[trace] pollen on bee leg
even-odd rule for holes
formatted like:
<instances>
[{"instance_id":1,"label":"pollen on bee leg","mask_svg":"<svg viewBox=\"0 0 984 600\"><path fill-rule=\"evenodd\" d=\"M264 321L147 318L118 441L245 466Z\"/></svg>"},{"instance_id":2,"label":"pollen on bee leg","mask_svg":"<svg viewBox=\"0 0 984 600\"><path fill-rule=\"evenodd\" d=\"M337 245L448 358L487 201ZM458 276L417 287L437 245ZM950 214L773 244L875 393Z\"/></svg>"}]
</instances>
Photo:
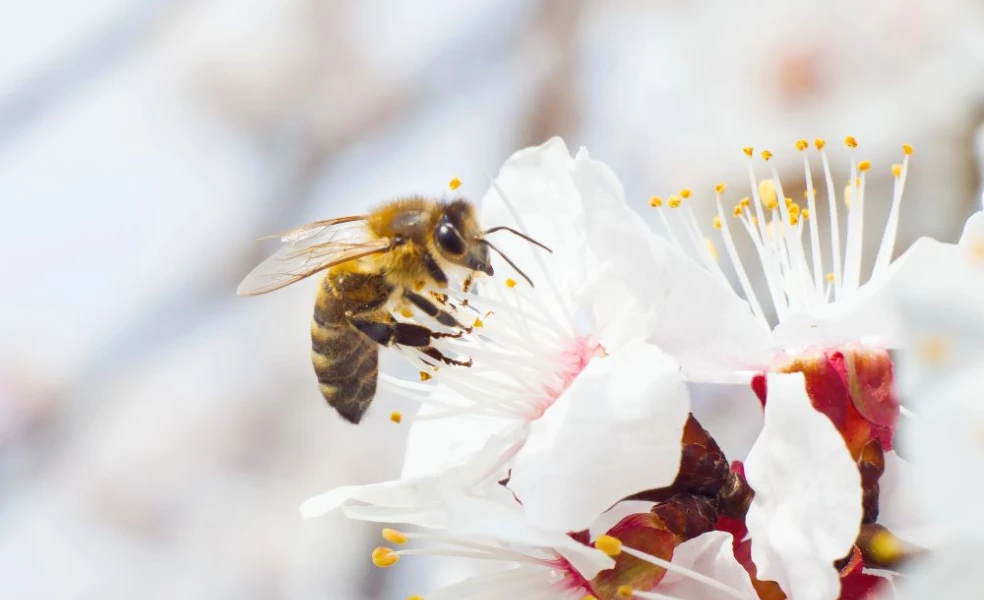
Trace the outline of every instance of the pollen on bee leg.
<instances>
[{"instance_id":1,"label":"pollen on bee leg","mask_svg":"<svg viewBox=\"0 0 984 600\"><path fill-rule=\"evenodd\" d=\"M448 186L452 191L456 190L460 187L462 183L460 179L456 177L453 177L449 182Z\"/></svg>"},{"instance_id":2,"label":"pollen on bee leg","mask_svg":"<svg viewBox=\"0 0 984 600\"><path fill-rule=\"evenodd\" d=\"M622 550L622 543L619 539L609 535L602 535L597 538L594 544L596 548L600 550L610 557L618 556Z\"/></svg>"},{"instance_id":3,"label":"pollen on bee leg","mask_svg":"<svg viewBox=\"0 0 984 600\"><path fill-rule=\"evenodd\" d=\"M400 424L402 420L402 413L399 411L393 411L390 416L390 419L393 423Z\"/></svg>"},{"instance_id":4,"label":"pollen on bee leg","mask_svg":"<svg viewBox=\"0 0 984 600\"><path fill-rule=\"evenodd\" d=\"M373 564L377 567L382 568L387 568L396 564L399 560L399 555L397 554L390 548L381 546L374 549L371 556Z\"/></svg>"},{"instance_id":5,"label":"pollen on bee leg","mask_svg":"<svg viewBox=\"0 0 984 600\"><path fill-rule=\"evenodd\" d=\"M407 536L401 532L397 530L389 528L385 528L380 532L383 538L391 543L401 545L406 544L408 540Z\"/></svg>"}]
</instances>

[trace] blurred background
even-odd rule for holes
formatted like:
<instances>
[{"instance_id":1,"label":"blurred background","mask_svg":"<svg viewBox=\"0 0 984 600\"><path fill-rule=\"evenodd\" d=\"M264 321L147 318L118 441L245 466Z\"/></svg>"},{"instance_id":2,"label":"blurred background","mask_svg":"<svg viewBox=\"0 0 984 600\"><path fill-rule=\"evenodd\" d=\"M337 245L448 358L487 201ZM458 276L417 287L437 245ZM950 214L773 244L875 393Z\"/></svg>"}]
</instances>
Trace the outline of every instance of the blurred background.
<instances>
[{"instance_id":1,"label":"blurred background","mask_svg":"<svg viewBox=\"0 0 984 600\"><path fill-rule=\"evenodd\" d=\"M334 517L302 523L296 508L304 498L336 485L374 481L397 475L405 429L385 417L403 401L382 395L365 425L349 427L324 406L311 372L308 333L314 280L259 299L236 297L235 285L272 247L255 239L310 220L361 212L370 204L406 193L443 194L452 176L476 199L510 152L559 134L611 165L622 178L629 200L652 220L646 200L688 186L703 192L719 180L746 181L741 146L771 147L792 189L803 184L794 139L855 135L875 169L866 220L877 243L890 197L889 164L900 161L903 141L916 146L901 219L899 252L921 234L955 241L963 221L979 204L975 132L984 119L984 4L979 0L833 0L808 7L783 1L479 0L460 2L373 0L38 0L5 4L0 29L0 275L4 283L0 316L0 598L397 599L426 591L432 563L423 558L385 573L373 571L368 559L379 529ZM723 400L710 398L709 413L727 416ZM837 142L832 158L842 174L846 159ZM404 368L384 353L383 368ZM726 441L739 455L743 441Z\"/></svg>"}]
</instances>

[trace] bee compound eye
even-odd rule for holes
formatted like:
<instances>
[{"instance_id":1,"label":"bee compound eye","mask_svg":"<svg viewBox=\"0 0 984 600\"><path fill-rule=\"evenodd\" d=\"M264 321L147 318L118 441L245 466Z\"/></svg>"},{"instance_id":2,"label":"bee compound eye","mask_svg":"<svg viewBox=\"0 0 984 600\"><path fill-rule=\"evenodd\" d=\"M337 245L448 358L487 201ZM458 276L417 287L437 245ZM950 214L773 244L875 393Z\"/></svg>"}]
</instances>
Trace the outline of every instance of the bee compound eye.
<instances>
[{"instance_id":1,"label":"bee compound eye","mask_svg":"<svg viewBox=\"0 0 984 600\"><path fill-rule=\"evenodd\" d=\"M439 246L448 253L456 256L464 254L465 250L465 244L460 236L453 226L448 223L443 223L438 226L435 236L436 241Z\"/></svg>"}]
</instances>

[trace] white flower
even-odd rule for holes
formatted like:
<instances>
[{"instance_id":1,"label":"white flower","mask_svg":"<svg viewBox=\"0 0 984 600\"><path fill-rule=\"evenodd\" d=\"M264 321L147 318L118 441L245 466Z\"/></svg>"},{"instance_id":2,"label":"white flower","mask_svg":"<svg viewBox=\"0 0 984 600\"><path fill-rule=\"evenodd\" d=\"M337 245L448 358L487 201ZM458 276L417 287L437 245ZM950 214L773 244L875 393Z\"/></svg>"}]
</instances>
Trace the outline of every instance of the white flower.
<instances>
[{"instance_id":1,"label":"white flower","mask_svg":"<svg viewBox=\"0 0 984 600\"><path fill-rule=\"evenodd\" d=\"M520 151L507 161L482 204L482 222L487 226L512 226L552 249L549 255L517 236L490 234L490 241L524 271L505 280L508 265L496 264L498 278L485 283L479 293L461 293L463 300L478 318L472 334L444 342L441 348L474 359L471 368L450 367L424 371L429 383L410 383L383 377L383 384L419 400L425 406L412 426L403 477L413 479L467 463L479 447L500 441L501 465L511 468L509 486L519 499L532 523L560 531L582 530L600 513L629 494L670 484L676 475L680 457L680 438L690 403L677 365L655 346L645 341L656 323L660 284L646 274L655 248L653 238L638 215L626 205L618 179L606 166L590 159L583 149L573 159L561 139L554 139L539 147ZM527 275L536 287L524 284L522 275Z\"/></svg>"},{"instance_id":2,"label":"white flower","mask_svg":"<svg viewBox=\"0 0 984 600\"><path fill-rule=\"evenodd\" d=\"M424 555L478 559L490 564L481 574L427 593L426 599L482 600L503 597L582 600L586 598L609 600L625 597L683 600L757 599L748 575L733 556L731 534L712 531L678 545L669 561L621 544L618 539L602 534L597 543L605 552L565 534L550 532L530 524L521 506L503 486L486 487L480 494L432 478L427 484L403 482L376 485L368 494L364 485L357 498L349 497L346 512L356 518L375 521L386 515L391 521L425 526L428 530L407 532L384 528L383 537L391 545L379 547L373 553L373 563L382 568L394 567L403 557ZM651 564L647 572L614 561L611 557L624 553ZM660 578L653 589L634 589L625 582L645 582L654 573ZM385 509L409 502L429 511L389 512ZM323 500L313 500L303 510L321 511Z\"/></svg>"},{"instance_id":3,"label":"white flower","mask_svg":"<svg viewBox=\"0 0 984 600\"><path fill-rule=\"evenodd\" d=\"M843 438L828 418L812 407L801 373L787 374L769 374L768 381L769 394L765 409L765 426L744 464L748 484L756 491L745 522L752 537L752 555L760 578L776 581L786 593L797 600L838 598L840 587L839 574L833 563L847 555L858 535L862 517L861 480L857 466L845 449Z\"/></svg>"}]
</instances>

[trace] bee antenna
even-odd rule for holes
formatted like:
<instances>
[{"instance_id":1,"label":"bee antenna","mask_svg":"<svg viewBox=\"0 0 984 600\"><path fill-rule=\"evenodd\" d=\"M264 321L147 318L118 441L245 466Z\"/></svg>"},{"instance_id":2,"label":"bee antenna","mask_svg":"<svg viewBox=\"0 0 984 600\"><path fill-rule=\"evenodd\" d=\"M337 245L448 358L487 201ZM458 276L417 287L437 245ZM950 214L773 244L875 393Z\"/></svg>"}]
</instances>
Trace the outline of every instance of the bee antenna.
<instances>
[{"instance_id":1,"label":"bee antenna","mask_svg":"<svg viewBox=\"0 0 984 600\"><path fill-rule=\"evenodd\" d=\"M479 242L486 245L501 257L521 276L528 282L531 287L535 287L532 281L516 264L497 248L487 240L481 239Z\"/></svg>"},{"instance_id":2,"label":"bee antenna","mask_svg":"<svg viewBox=\"0 0 984 600\"><path fill-rule=\"evenodd\" d=\"M552 253L552 250L543 244L528 236L516 230L506 226L498 226L489 229L482 233L489 234L495 232L504 230L509 232L551 253Z\"/></svg>"}]
</instances>

